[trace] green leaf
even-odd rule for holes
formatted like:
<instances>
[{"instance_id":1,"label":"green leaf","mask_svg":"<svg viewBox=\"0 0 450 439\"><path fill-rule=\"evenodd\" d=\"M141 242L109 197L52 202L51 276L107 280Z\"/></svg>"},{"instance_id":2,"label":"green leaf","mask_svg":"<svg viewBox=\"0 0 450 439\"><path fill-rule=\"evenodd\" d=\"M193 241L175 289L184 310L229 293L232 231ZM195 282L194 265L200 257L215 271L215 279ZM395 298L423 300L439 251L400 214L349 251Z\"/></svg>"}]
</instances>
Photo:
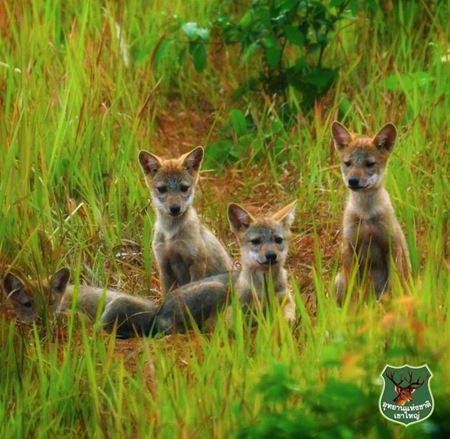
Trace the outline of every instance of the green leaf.
<instances>
[{"instance_id":1,"label":"green leaf","mask_svg":"<svg viewBox=\"0 0 450 439\"><path fill-rule=\"evenodd\" d=\"M258 42L256 41L251 44L251 45L247 47L243 54L241 62L241 65L247 63L249 59L253 56L255 52L258 47Z\"/></svg>"},{"instance_id":2,"label":"green leaf","mask_svg":"<svg viewBox=\"0 0 450 439\"><path fill-rule=\"evenodd\" d=\"M281 14L285 14L288 12L295 11L296 7L297 9L298 0L277 0L275 3Z\"/></svg>"},{"instance_id":3,"label":"green leaf","mask_svg":"<svg viewBox=\"0 0 450 439\"><path fill-rule=\"evenodd\" d=\"M197 23L193 22L188 22L184 24L183 23L182 29L187 36L190 41L197 41L195 40L207 41L209 37L209 32L206 28L202 28L197 25Z\"/></svg>"},{"instance_id":4,"label":"green leaf","mask_svg":"<svg viewBox=\"0 0 450 439\"><path fill-rule=\"evenodd\" d=\"M394 90L398 90L399 86L399 81L397 76L395 75L390 75L382 81L382 83L386 89L393 91Z\"/></svg>"},{"instance_id":5,"label":"green leaf","mask_svg":"<svg viewBox=\"0 0 450 439\"><path fill-rule=\"evenodd\" d=\"M172 45L172 41L168 39L165 39L158 47L153 59L153 67L156 68L163 57L168 48Z\"/></svg>"},{"instance_id":6,"label":"green leaf","mask_svg":"<svg viewBox=\"0 0 450 439\"><path fill-rule=\"evenodd\" d=\"M232 128L236 135L239 137L247 133L248 132L248 128L246 119L244 115L240 110L236 109L232 109L229 113L229 121Z\"/></svg>"},{"instance_id":7,"label":"green leaf","mask_svg":"<svg viewBox=\"0 0 450 439\"><path fill-rule=\"evenodd\" d=\"M199 72L203 71L206 66L207 60L206 50L204 44L200 42L196 42L194 43L190 43L189 48L189 50L192 56L194 66L197 72Z\"/></svg>"},{"instance_id":8,"label":"green leaf","mask_svg":"<svg viewBox=\"0 0 450 439\"><path fill-rule=\"evenodd\" d=\"M287 26L284 28L284 32L287 40L291 43L300 46L302 46L304 41L304 37L302 33L301 33L299 29L293 26Z\"/></svg>"},{"instance_id":9,"label":"green leaf","mask_svg":"<svg viewBox=\"0 0 450 439\"><path fill-rule=\"evenodd\" d=\"M252 22L253 18L253 12L250 8L243 16L240 21L239 24L240 25L242 29L248 29L250 26Z\"/></svg>"},{"instance_id":10,"label":"green leaf","mask_svg":"<svg viewBox=\"0 0 450 439\"><path fill-rule=\"evenodd\" d=\"M265 55L266 61L270 69L274 70L278 67L281 59L281 53L282 53L280 44L276 38L272 36L272 37L263 38L262 43L265 49Z\"/></svg>"},{"instance_id":11,"label":"green leaf","mask_svg":"<svg viewBox=\"0 0 450 439\"><path fill-rule=\"evenodd\" d=\"M337 76L337 72L335 69L325 68L316 68L303 77L303 82L316 86L322 92L327 90L331 85Z\"/></svg>"}]
</instances>

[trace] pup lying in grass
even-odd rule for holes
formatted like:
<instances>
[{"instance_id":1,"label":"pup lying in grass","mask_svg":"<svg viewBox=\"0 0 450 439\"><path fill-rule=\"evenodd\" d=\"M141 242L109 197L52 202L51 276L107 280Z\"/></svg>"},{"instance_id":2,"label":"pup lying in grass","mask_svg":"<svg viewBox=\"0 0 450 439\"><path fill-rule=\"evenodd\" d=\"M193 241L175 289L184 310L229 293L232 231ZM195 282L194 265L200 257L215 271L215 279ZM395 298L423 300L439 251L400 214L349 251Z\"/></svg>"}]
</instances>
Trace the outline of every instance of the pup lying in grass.
<instances>
[{"instance_id":1,"label":"pup lying in grass","mask_svg":"<svg viewBox=\"0 0 450 439\"><path fill-rule=\"evenodd\" d=\"M72 309L72 303L75 292L75 287L68 284L70 277L70 269L62 268L54 274L49 281L40 281L24 282L14 275L10 273L5 276L3 283L7 303L11 304L18 319L24 322L31 322L38 321L45 317L51 317L56 314L63 313ZM145 299L119 292L85 285L80 285L78 289L76 308L95 322L99 307L106 307L115 299L125 296L132 297L135 306L139 305L140 315L134 319L135 331L140 331L140 324L145 321L146 328L149 320L153 319L158 308L154 303ZM105 325L104 329L110 332L114 326Z\"/></svg>"},{"instance_id":2,"label":"pup lying in grass","mask_svg":"<svg viewBox=\"0 0 450 439\"><path fill-rule=\"evenodd\" d=\"M229 222L239 241L241 252L241 271L213 276L183 286L168 293L158 311L155 319L149 319L146 328L141 316L146 312L141 301L132 296L123 295L115 299L107 305L101 319L103 324L108 328L117 323L117 337L125 338L134 333L138 335L152 335L158 333L168 334L175 332L183 332L194 324L201 327L215 318L228 304L230 288L236 292L244 309L255 307L259 310L266 306L272 286L276 297L284 303L284 315L289 320L295 319L295 306L288 285L287 273L284 267L290 236L290 227L294 218L295 203L292 203L273 215L255 218L239 205L231 203L228 209Z\"/></svg>"},{"instance_id":3,"label":"pup lying in grass","mask_svg":"<svg viewBox=\"0 0 450 439\"><path fill-rule=\"evenodd\" d=\"M389 195L384 186L384 177L388 159L393 149L396 137L396 128L391 124L387 124L373 137L351 134L341 123L336 122L332 123L332 136L341 161L341 168L344 181L350 191L344 214L343 227L343 242L342 265L340 272L336 278L336 290L338 301L342 301L345 292L348 286L349 277L356 266L360 280L366 270L375 291L378 300L388 287L389 272L391 268L390 255L392 255L394 266L401 279L406 280L410 271L409 254L405 238L394 212Z\"/></svg>"},{"instance_id":4,"label":"pup lying in grass","mask_svg":"<svg viewBox=\"0 0 450 439\"><path fill-rule=\"evenodd\" d=\"M139 159L156 213L156 221L152 246L159 272L162 292L166 293L170 290L200 279L232 270L232 260L219 240L201 223L193 204L194 196L204 152L203 147L198 147L176 159L164 160L155 155L145 151L140 152Z\"/></svg>"}]
</instances>

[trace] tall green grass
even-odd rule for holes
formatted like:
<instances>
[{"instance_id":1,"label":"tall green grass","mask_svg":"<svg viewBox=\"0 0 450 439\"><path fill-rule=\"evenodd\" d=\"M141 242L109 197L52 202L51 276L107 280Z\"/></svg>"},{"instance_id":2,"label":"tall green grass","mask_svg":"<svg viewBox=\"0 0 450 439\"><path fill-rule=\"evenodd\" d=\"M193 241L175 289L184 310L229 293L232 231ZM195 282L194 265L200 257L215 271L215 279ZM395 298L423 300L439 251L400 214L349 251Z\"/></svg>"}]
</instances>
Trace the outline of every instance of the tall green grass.
<instances>
[{"instance_id":1,"label":"tall green grass","mask_svg":"<svg viewBox=\"0 0 450 439\"><path fill-rule=\"evenodd\" d=\"M228 125L230 109L239 108L255 127L250 135L232 139L242 152L232 169L224 167L221 174L206 173L197 202L205 220L235 253L236 248L225 221L226 203L231 200L256 205L275 204L297 198L299 205L289 265L299 318L292 329L276 313L252 328L236 318L231 332L221 318L212 334L191 333L152 340L119 342L73 318L54 328L25 328L5 319L0 321L0 437L44 437L56 435L95 437L197 437L276 434L292 432L291 421L304 427L304 436L358 437L361 431L370 437L411 437L448 435L449 361L448 168L449 63L442 60L448 53L446 2L395 2L392 13L361 14L343 24L325 56L328 64L340 67L340 79L310 115L299 114L295 125L284 129L271 103L253 95L235 103L230 95L244 73L233 49L219 48L203 74L196 73L183 53L182 34L168 41L162 55L159 49L175 20L208 24L217 13L217 1L91 2L32 1L4 3L1 7L0 56L1 123L0 186L0 271L12 268L25 275L44 278L63 265L71 266L74 280L115 287L137 294L156 294L149 289L157 287L150 244L154 217L136 158L141 147L171 156L203 142L207 148L221 137L220 125ZM338 232L346 194L330 142L329 123L337 117L356 131L374 132L389 119L397 125L400 135L389 166L387 185L407 238L413 265L413 279L408 292L395 285L389 301L381 303L359 297L338 309L333 299L333 279L338 266ZM377 405L382 386L378 376L385 364L428 364L434 375L431 384L437 406L431 419L406 430L379 417ZM314 307L305 298L313 296Z\"/></svg>"}]
</instances>

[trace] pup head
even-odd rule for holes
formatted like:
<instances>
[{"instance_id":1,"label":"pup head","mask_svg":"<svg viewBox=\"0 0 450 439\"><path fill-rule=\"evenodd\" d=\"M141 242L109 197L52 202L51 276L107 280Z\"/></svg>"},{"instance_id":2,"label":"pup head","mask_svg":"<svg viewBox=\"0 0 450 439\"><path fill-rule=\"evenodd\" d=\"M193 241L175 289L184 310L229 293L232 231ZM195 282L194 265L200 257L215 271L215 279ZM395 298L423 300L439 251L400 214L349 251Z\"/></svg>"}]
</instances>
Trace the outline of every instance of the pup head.
<instances>
[{"instance_id":1,"label":"pup head","mask_svg":"<svg viewBox=\"0 0 450 439\"><path fill-rule=\"evenodd\" d=\"M60 303L70 277L70 272L68 268L63 268L54 274L49 282L30 282L24 283L17 277L11 273L7 274L3 281L4 292L6 297L7 303L10 303L16 314L17 318L25 322L30 322L38 320L46 314L50 316L55 313Z\"/></svg>"},{"instance_id":2,"label":"pup head","mask_svg":"<svg viewBox=\"0 0 450 439\"><path fill-rule=\"evenodd\" d=\"M293 202L271 216L254 217L246 210L238 204L232 203L228 206L228 219L232 230L236 235L240 244L241 254L241 263L243 268L249 268L255 270L268 270L272 267L284 265L288 251L288 246L291 233L290 229L295 217L295 208L296 202Z\"/></svg>"},{"instance_id":3,"label":"pup head","mask_svg":"<svg viewBox=\"0 0 450 439\"><path fill-rule=\"evenodd\" d=\"M185 154L176 159L162 159L155 155L145 151L139 152L139 159L154 206L160 213L174 217L181 216L192 205L196 184L198 180L199 172L204 154L204 149L200 146Z\"/></svg>"},{"instance_id":4,"label":"pup head","mask_svg":"<svg viewBox=\"0 0 450 439\"><path fill-rule=\"evenodd\" d=\"M386 124L374 137L352 134L341 124L335 121L331 127L334 143L339 155L341 163L341 169L344 181L348 188L353 191L364 191L377 188L381 186L383 182L385 170L388 158L394 146L396 135L396 129L394 125L390 123Z\"/></svg>"}]
</instances>

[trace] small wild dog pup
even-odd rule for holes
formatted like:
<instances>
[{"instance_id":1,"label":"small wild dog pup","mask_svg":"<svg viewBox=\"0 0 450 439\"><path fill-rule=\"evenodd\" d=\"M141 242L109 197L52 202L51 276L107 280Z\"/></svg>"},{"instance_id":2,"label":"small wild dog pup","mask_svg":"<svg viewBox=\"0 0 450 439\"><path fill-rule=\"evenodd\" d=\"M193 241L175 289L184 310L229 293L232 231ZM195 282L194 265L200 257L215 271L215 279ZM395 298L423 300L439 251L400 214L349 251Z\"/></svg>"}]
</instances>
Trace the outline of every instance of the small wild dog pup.
<instances>
[{"instance_id":1,"label":"small wild dog pup","mask_svg":"<svg viewBox=\"0 0 450 439\"><path fill-rule=\"evenodd\" d=\"M39 320L45 316L50 316L54 314L58 311L70 277L70 272L67 268L63 268L55 273L49 281L30 281L24 282L12 273L8 273L3 280L3 287L6 298L6 303L11 305L18 319L24 322L31 322Z\"/></svg>"},{"instance_id":2,"label":"small wild dog pup","mask_svg":"<svg viewBox=\"0 0 450 439\"><path fill-rule=\"evenodd\" d=\"M156 315L157 306L146 299L132 296L116 291L84 285L80 285L76 294L74 285L68 285L71 271L67 268L62 268L53 275L50 281L41 281L23 282L16 276L10 273L5 276L3 283L7 301L12 307L18 319L25 322L39 321L44 317L52 318L56 314L68 311L72 308L73 295L77 294L76 308L92 320L95 320L99 307L106 306L122 297L132 297L135 306L139 305L139 318L136 317L133 328L126 328L130 331L142 332L141 326L145 320L146 326ZM104 329L109 332L113 329L113 325L104 325Z\"/></svg>"},{"instance_id":3,"label":"small wild dog pup","mask_svg":"<svg viewBox=\"0 0 450 439\"><path fill-rule=\"evenodd\" d=\"M255 306L260 309L268 302L268 286L273 284L273 289L277 298L284 302L284 316L291 322L295 317L295 304L289 289L287 272L284 266L286 260L291 233L290 228L294 220L296 201L270 216L253 217L247 210L237 204L231 203L228 208L228 218L232 230L236 235L240 246L241 260L241 270L234 285L234 289L240 298L241 303L244 307Z\"/></svg>"},{"instance_id":4,"label":"small wild dog pup","mask_svg":"<svg viewBox=\"0 0 450 439\"><path fill-rule=\"evenodd\" d=\"M195 190L204 153L203 147L198 147L176 159L162 159L155 155L145 151L140 152L139 159L151 196L156 213L156 221L152 246L158 268L163 293L167 293L169 290L206 277L232 270L232 261L223 246L210 230L202 225L193 204Z\"/></svg>"},{"instance_id":5,"label":"small wild dog pup","mask_svg":"<svg viewBox=\"0 0 450 439\"><path fill-rule=\"evenodd\" d=\"M406 279L410 270L409 254L405 238L394 212L389 195L384 186L384 177L388 159L393 149L396 137L396 130L393 124L387 123L374 137L352 134L341 124L335 121L332 125L332 136L341 161L341 168L344 181L350 191L344 214L343 225L343 243L342 266L340 272L336 278L336 289L338 300L342 301L353 267L357 266L359 279L367 271L378 300L388 286L390 254L401 279Z\"/></svg>"}]
</instances>

